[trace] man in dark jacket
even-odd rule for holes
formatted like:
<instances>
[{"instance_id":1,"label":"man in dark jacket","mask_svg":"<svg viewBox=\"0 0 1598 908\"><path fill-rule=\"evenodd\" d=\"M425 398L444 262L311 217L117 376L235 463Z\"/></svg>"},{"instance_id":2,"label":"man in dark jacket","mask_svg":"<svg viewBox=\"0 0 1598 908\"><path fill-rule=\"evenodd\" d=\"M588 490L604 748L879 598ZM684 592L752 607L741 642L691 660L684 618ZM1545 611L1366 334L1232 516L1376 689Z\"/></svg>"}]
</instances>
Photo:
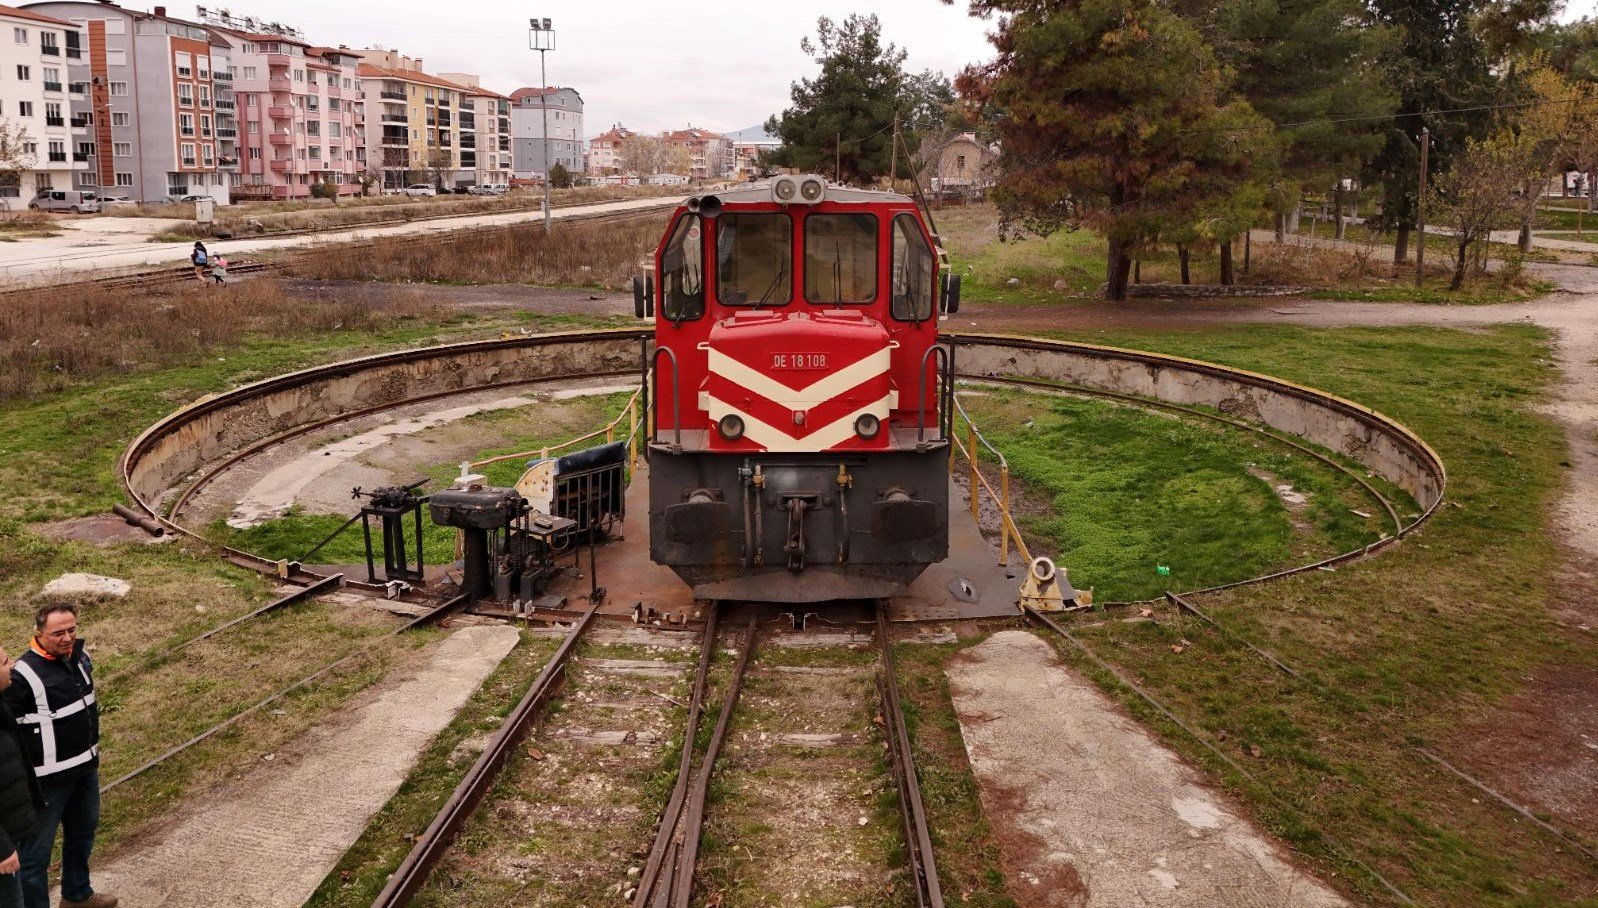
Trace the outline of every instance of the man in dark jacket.
<instances>
[{"instance_id":1,"label":"man in dark jacket","mask_svg":"<svg viewBox=\"0 0 1598 908\"><path fill-rule=\"evenodd\" d=\"M52 602L36 612L36 631L28 650L13 664L11 685L0 698L11 710L44 794L45 803L36 832L20 848L20 872L25 908L48 908L48 871L57 827L62 827L61 908L115 908L116 897L92 891L88 864L99 816L98 749L98 713L92 679L92 665L78 634L76 607Z\"/></svg>"},{"instance_id":2,"label":"man in dark jacket","mask_svg":"<svg viewBox=\"0 0 1598 908\"><path fill-rule=\"evenodd\" d=\"M31 837L45 804L42 791L25 750L21 732L9 707L0 698L0 857L0 908L20 908L23 904L19 873L21 844ZM13 662L4 650L0 647L0 694L10 685Z\"/></svg>"}]
</instances>

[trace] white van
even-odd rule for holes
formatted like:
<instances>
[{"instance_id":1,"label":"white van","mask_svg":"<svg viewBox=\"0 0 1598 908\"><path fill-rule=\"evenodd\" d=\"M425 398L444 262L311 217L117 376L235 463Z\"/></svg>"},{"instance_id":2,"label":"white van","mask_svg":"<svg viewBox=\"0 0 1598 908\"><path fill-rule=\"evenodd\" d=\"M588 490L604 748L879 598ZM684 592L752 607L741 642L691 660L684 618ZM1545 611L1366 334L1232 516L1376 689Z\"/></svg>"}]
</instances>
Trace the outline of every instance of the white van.
<instances>
[{"instance_id":1,"label":"white van","mask_svg":"<svg viewBox=\"0 0 1598 908\"><path fill-rule=\"evenodd\" d=\"M100 211L100 204L96 193L88 191L64 190L43 190L27 205L31 210L54 211L69 211L73 213L96 213Z\"/></svg>"}]
</instances>

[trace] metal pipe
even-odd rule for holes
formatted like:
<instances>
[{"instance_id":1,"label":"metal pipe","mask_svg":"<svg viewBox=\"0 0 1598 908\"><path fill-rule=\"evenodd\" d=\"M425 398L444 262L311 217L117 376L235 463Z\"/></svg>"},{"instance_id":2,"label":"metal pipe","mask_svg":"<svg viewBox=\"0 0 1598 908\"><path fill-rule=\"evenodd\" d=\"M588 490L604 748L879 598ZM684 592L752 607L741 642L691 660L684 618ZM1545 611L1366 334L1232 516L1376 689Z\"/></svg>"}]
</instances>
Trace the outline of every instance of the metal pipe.
<instances>
[{"instance_id":1,"label":"metal pipe","mask_svg":"<svg viewBox=\"0 0 1598 908\"><path fill-rule=\"evenodd\" d=\"M164 536L166 528L158 522L129 508L121 503L115 503L112 507L113 513L123 518L126 523L141 528L151 535L158 537Z\"/></svg>"},{"instance_id":2,"label":"metal pipe","mask_svg":"<svg viewBox=\"0 0 1598 908\"><path fill-rule=\"evenodd\" d=\"M680 388L677 356L671 348L663 345L658 345L651 357L651 368L655 368L656 398L656 406L658 410L660 397L659 388L659 372L655 365L661 352L668 354L672 368L672 400L675 440L675 446L680 450L682 446L681 435L680 402ZM658 437L658 418L655 433ZM652 436L652 441L658 439Z\"/></svg>"},{"instance_id":3,"label":"metal pipe","mask_svg":"<svg viewBox=\"0 0 1598 908\"><path fill-rule=\"evenodd\" d=\"M916 401L919 415L918 419L917 438L918 442L924 441L926 418L926 371L928 357L936 355L940 358L945 370L939 373L939 379L948 385L947 375L951 361L949 352L942 344L935 344L924 351L921 360L918 379L918 393ZM948 433L943 430L943 419L949 409L945 406L939 408L942 412L938 413L940 433L946 437ZM940 399L944 396L940 393Z\"/></svg>"}]
</instances>

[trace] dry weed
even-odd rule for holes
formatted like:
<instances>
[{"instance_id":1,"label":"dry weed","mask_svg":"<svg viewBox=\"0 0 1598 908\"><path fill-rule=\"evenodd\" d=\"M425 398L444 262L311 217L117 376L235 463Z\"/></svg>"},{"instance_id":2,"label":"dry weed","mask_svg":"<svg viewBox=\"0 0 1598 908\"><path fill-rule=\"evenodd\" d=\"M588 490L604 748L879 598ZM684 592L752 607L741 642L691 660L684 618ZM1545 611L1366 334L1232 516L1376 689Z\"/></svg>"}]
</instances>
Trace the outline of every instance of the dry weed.
<instances>
[{"instance_id":1,"label":"dry weed","mask_svg":"<svg viewBox=\"0 0 1598 908\"><path fill-rule=\"evenodd\" d=\"M175 364L200 351L235 343L253 334L285 335L380 326L399 316L435 315L437 309L398 293L380 303L316 302L290 296L276 279L258 279L217 288L188 283L138 292L87 285L72 285L9 296L0 307L0 401L60 388L103 375Z\"/></svg>"},{"instance_id":2,"label":"dry weed","mask_svg":"<svg viewBox=\"0 0 1598 908\"><path fill-rule=\"evenodd\" d=\"M373 280L475 284L518 283L616 288L626 285L639 268L639 262L656 246L664 226L664 217L656 213L621 223L562 225L547 237L538 223L475 231L468 234L420 240L382 241L369 246L337 248L310 252L301 257L293 267L296 275L325 280Z\"/></svg>"}]
</instances>

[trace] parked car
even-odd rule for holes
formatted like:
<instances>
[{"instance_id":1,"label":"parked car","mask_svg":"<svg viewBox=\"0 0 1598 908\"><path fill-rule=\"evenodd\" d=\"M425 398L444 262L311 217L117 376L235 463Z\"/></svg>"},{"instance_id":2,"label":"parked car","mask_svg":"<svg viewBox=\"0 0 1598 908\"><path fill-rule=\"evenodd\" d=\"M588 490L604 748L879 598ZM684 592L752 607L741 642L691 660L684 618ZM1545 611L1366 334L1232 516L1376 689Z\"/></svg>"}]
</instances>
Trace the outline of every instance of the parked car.
<instances>
[{"instance_id":1,"label":"parked car","mask_svg":"<svg viewBox=\"0 0 1598 908\"><path fill-rule=\"evenodd\" d=\"M483 196L489 196L498 194L491 185L477 185L469 188L467 192L472 195Z\"/></svg>"},{"instance_id":2,"label":"parked car","mask_svg":"<svg viewBox=\"0 0 1598 908\"><path fill-rule=\"evenodd\" d=\"M100 203L95 192L71 190L43 190L27 205L31 210L52 211L69 211L73 213L94 213L100 211Z\"/></svg>"},{"instance_id":3,"label":"parked car","mask_svg":"<svg viewBox=\"0 0 1598 908\"><path fill-rule=\"evenodd\" d=\"M119 196L115 197L104 197L99 199L102 210L108 209L137 207L140 203L124 196Z\"/></svg>"},{"instance_id":4,"label":"parked car","mask_svg":"<svg viewBox=\"0 0 1598 908\"><path fill-rule=\"evenodd\" d=\"M405 193L407 196L418 197L431 197L437 194L435 188L430 184L412 184L406 188Z\"/></svg>"}]
</instances>

